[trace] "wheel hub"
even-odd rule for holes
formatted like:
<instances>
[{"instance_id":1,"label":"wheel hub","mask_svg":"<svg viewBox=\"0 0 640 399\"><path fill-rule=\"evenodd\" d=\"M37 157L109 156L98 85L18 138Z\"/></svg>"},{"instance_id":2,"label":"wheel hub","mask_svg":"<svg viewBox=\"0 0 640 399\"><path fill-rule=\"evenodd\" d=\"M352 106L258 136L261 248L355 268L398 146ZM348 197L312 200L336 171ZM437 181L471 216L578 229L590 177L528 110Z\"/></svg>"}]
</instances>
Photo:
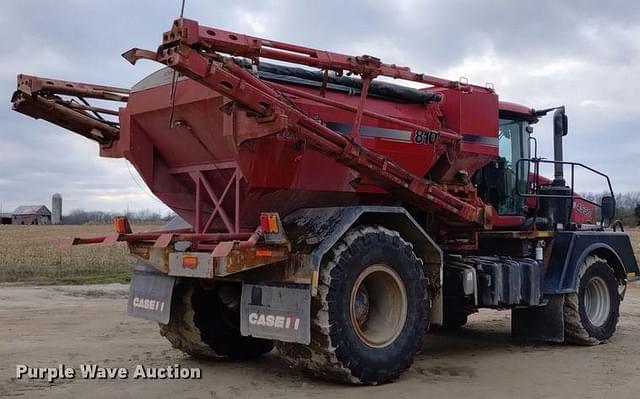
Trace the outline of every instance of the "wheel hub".
<instances>
[{"instance_id":1,"label":"wheel hub","mask_svg":"<svg viewBox=\"0 0 640 399\"><path fill-rule=\"evenodd\" d=\"M366 320L368 316L370 308L370 304L369 295L367 289L365 285L361 285L357 291L354 305L355 307L356 320L359 326L362 326Z\"/></svg>"},{"instance_id":2,"label":"wheel hub","mask_svg":"<svg viewBox=\"0 0 640 399\"><path fill-rule=\"evenodd\" d=\"M368 267L359 275L351 291L350 307L351 319L355 334L367 345L376 348L384 347L393 343L403 330L407 315L407 299L405 286L397 272L389 266L384 264L376 264Z\"/></svg>"},{"instance_id":3,"label":"wheel hub","mask_svg":"<svg viewBox=\"0 0 640 399\"><path fill-rule=\"evenodd\" d=\"M589 280L585 288L584 301L585 309L585 313L590 323L595 327L599 327L605 324L609 316L611 309L611 303L609 290L605 281L599 277L594 277Z\"/></svg>"}]
</instances>

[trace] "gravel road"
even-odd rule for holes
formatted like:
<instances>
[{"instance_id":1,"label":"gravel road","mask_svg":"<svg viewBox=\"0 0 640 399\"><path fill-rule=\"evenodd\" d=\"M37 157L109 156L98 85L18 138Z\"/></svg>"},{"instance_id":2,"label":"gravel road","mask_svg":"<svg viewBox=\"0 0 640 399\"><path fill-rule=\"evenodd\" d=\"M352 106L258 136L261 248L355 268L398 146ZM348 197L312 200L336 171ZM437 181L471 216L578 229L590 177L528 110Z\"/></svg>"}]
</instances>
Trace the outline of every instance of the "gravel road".
<instances>
[{"instance_id":1,"label":"gravel road","mask_svg":"<svg viewBox=\"0 0 640 399\"><path fill-rule=\"evenodd\" d=\"M127 285L59 286L47 287L0 285L0 397L41 398L129 398L287 398L309 397L326 398L457 398L637 398L640 387L640 286L631 287L623 304L618 332L608 344L592 347L545 344L514 344L509 339L509 312L484 311L472 317L467 327L454 334L430 334L423 352L416 360L412 368L395 383L374 387L353 387L323 382L286 368L273 354L256 361L239 363L226 361L206 362L190 358L175 350L160 336L155 323L129 318L126 314ZM59 363L78 371L81 364L96 364L103 367L124 368L129 371L129 378L94 380L80 378L58 379L52 383L36 379L15 379L18 364L34 367L57 367ZM177 364L183 369L200 368L203 377L197 380L133 379L132 374L137 366L164 368Z\"/></svg>"}]
</instances>

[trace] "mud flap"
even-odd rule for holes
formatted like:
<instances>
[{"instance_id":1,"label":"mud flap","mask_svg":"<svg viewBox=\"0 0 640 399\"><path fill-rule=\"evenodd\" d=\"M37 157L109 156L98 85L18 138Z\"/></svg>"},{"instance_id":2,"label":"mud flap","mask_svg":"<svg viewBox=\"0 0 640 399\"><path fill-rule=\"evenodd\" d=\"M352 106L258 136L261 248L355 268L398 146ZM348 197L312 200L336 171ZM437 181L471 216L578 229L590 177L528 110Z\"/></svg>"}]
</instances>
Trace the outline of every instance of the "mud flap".
<instances>
[{"instance_id":1,"label":"mud flap","mask_svg":"<svg viewBox=\"0 0 640 399\"><path fill-rule=\"evenodd\" d=\"M242 335L288 342L294 342L306 344L310 344L310 313L311 291L310 286L287 286L257 285L244 283L242 289L240 330Z\"/></svg>"},{"instance_id":2,"label":"mud flap","mask_svg":"<svg viewBox=\"0 0 640 399\"><path fill-rule=\"evenodd\" d=\"M155 321L166 324L169 323L172 294L176 278L162 274L138 271L134 271L130 286L127 312L129 316Z\"/></svg>"},{"instance_id":3,"label":"mud flap","mask_svg":"<svg viewBox=\"0 0 640 399\"><path fill-rule=\"evenodd\" d=\"M564 320L563 316L564 300L564 295L545 295L544 298L548 303L544 306L538 306L512 310L512 335L514 339L522 341L533 341L564 342Z\"/></svg>"}]
</instances>

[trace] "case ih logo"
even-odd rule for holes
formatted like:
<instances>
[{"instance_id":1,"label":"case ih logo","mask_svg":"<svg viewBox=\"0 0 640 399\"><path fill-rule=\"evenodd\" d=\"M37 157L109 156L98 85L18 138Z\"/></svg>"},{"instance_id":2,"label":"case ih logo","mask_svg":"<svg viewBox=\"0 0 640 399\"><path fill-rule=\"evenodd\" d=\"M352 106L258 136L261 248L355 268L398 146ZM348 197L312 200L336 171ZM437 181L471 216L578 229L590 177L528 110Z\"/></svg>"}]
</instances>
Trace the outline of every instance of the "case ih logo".
<instances>
[{"instance_id":1,"label":"case ih logo","mask_svg":"<svg viewBox=\"0 0 640 399\"><path fill-rule=\"evenodd\" d=\"M581 214L587 217L591 217L592 213L592 209L579 202L574 202L574 209Z\"/></svg>"},{"instance_id":2,"label":"case ih logo","mask_svg":"<svg viewBox=\"0 0 640 399\"><path fill-rule=\"evenodd\" d=\"M300 319L296 317L290 317L270 315L260 314L254 312L249 314L249 324L253 325L273 328L298 330L300 323Z\"/></svg>"},{"instance_id":3,"label":"case ih logo","mask_svg":"<svg viewBox=\"0 0 640 399\"><path fill-rule=\"evenodd\" d=\"M139 308L158 312L162 312L166 302L144 298L139 297L135 296L133 300L133 308Z\"/></svg>"}]
</instances>

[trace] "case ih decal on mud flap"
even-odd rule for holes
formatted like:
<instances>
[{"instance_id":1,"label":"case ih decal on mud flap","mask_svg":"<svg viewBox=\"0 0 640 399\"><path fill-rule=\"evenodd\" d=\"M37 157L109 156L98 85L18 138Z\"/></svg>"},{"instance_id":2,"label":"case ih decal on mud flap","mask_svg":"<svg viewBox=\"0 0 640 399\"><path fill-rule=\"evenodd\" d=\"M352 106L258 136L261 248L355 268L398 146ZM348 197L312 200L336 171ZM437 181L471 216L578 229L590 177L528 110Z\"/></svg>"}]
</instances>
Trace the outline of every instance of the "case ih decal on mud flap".
<instances>
[{"instance_id":1,"label":"case ih decal on mud flap","mask_svg":"<svg viewBox=\"0 0 640 399\"><path fill-rule=\"evenodd\" d=\"M296 342L306 344L310 344L310 308L311 292L309 286L299 287L290 287L243 284L241 308L241 335L291 342Z\"/></svg>"},{"instance_id":2,"label":"case ih decal on mud flap","mask_svg":"<svg viewBox=\"0 0 640 399\"><path fill-rule=\"evenodd\" d=\"M134 271L130 286L128 302L128 315L136 317L159 322L165 324L169 322L172 293L175 281L175 277L166 276L162 274Z\"/></svg>"}]
</instances>

